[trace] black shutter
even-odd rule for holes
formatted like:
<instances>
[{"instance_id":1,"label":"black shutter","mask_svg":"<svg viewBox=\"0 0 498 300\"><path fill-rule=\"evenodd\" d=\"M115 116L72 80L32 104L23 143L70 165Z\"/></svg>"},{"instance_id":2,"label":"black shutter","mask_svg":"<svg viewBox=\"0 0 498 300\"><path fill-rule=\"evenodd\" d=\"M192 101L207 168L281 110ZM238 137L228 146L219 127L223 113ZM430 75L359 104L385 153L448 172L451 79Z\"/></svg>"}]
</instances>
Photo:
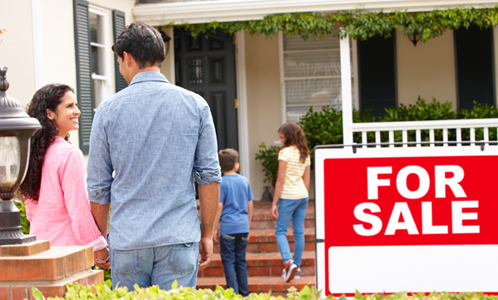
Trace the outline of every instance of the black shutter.
<instances>
[{"instance_id":1,"label":"black shutter","mask_svg":"<svg viewBox=\"0 0 498 300\"><path fill-rule=\"evenodd\" d=\"M89 150L89 142L94 111L93 86L91 63L90 33L89 20L88 1L74 0L74 22L75 40L77 84L77 100L81 113L79 125L79 139L80 149L86 154Z\"/></svg>"},{"instance_id":2,"label":"black shutter","mask_svg":"<svg viewBox=\"0 0 498 300\"><path fill-rule=\"evenodd\" d=\"M472 26L468 29L462 28L454 31L456 70L458 109L472 109L474 99L477 103L488 104L494 106L495 100L493 49L493 40L492 29L485 29L481 30L478 26Z\"/></svg>"},{"instance_id":3,"label":"black shutter","mask_svg":"<svg viewBox=\"0 0 498 300\"><path fill-rule=\"evenodd\" d=\"M393 35L389 38L385 38L381 36L376 36L367 40L362 41L358 40L358 67L360 110L372 109L371 116L382 117L385 113L385 108L395 107L397 103L396 61L396 45L395 36L396 32L393 31Z\"/></svg>"},{"instance_id":4,"label":"black shutter","mask_svg":"<svg viewBox=\"0 0 498 300\"><path fill-rule=\"evenodd\" d=\"M113 26L114 40L115 42L117 38L125 28L125 13L121 11L115 10L113 10ZM115 89L116 93L125 88L129 85L128 84L122 75L120 74L119 69L119 65L117 61L117 56L116 54L114 55L115 61Z\"/></svg>"}]
</instances>

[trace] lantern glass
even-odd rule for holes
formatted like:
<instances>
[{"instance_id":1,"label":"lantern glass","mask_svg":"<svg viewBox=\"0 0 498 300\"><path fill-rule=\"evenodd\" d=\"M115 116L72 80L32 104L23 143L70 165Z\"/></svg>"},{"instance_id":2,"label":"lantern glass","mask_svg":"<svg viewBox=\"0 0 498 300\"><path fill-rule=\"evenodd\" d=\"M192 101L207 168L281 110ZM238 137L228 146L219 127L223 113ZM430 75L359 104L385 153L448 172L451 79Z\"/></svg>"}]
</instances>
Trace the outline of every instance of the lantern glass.
<instances>
[{"instance_id":1,"label":"lantern glass","mask_svg":"<svg viewBox=\"0 0 498 300\"><path fill-rule=\"evenodd\" d=\"M14 186L18 179L20 171L21 155L21 141L19 137L13 136L9 136L5 137L0 137L0 149L3 149L0 153L0 188L10 188Z\"/></svg>"}]
</instances>

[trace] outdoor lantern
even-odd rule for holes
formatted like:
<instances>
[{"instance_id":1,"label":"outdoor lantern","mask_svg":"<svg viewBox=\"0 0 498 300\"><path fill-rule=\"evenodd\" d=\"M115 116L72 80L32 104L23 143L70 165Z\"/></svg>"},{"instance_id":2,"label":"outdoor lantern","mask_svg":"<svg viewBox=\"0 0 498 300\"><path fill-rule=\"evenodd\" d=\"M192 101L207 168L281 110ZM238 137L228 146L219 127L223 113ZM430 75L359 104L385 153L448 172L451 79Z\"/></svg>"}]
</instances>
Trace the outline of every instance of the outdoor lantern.
<instances>
[{"instance_id":1,"label":"outdoor lantern","mask_svg":"<svg viewBox=\"0 0 498 300\"><path fill-rule=\"evenodd\" d=\"M263 187L264 190L261 201L263 201L272 202L273 200L273 199L269 190L270 190L270 187L268 186Z\"/></svg>"},{"instance_id":2,"label":"outdoor lantern","mask_svg":"<svg viewBox=\"0 0 498 300\"><path fill-rule=\"evenodd\" d=\"M14 204L12 199L16 191L23 180L28 166L30 147L30 139L34 132L41 127L37 119L29 117L17 100L7 95L7 91L9 84L6 78L7 67L0 67L0 197L3 201L0 201L0 245L11 244L23 244L35 241L36 237L33 235L23 235L22 230L20 212Z\"/></svg>"}]
</instances>

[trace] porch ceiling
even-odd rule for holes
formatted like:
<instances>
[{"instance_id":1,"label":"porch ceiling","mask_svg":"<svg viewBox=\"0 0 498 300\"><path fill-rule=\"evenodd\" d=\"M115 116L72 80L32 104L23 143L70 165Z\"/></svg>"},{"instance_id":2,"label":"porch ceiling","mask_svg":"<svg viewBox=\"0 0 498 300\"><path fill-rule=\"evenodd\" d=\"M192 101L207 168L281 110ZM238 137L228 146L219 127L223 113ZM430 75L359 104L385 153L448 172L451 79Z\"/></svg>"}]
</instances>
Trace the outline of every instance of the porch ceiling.
<instances>
[{"instance_id":1,"label":"porch ceiling","mask_svg":"<svg viewBox=\"0 0 498 300\"><path fill-rule=\"evenodd\" d=\"M164 3L137 3L133 9L135 21L147 23L154 26L165 25L172 23L178 24L187 23L193 24L198 23L205 23L214 21L225 22L263 19L267 15L278 13L305 12L313 11L320 12L362 9L368 11L428 11L438 9L442 10L450 8L463 7L488 8L498 5L498 1L486 0L421 0L417 1L409 0L307 0L248 0L244 1L238 0L216 0L214 1L194 1L180 2L176 1Z\"/></svg>"}]
</instances>

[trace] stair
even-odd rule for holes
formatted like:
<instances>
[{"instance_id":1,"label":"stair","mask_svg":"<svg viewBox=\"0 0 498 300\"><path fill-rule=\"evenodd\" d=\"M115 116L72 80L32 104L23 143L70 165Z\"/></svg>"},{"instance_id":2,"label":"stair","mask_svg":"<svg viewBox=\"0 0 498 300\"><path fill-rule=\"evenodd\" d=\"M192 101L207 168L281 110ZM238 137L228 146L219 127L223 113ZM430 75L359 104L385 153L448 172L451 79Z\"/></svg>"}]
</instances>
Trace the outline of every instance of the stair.
<instances>
[{"instance_id":1,"label":"stair","mask_svg":"<svg viewBox=\"0 0 498 300\"><path fill-rule=\"evenodd\" d=\"M299 291L306 285L315 285L315 231L314 202L310 201L306 212L304 233L305 237L305 247L301 267L301 279L294 279L286 283L281 276L283 268L283 264L279 250L276 242L275 233L275 227L276 221L271 215L271 202L254 201L254 213L247 248L246 259L247 263L248 275L249 292L264 293L271 291L273 296L285 295L290 287L296 287ZM203 271L198 272L197 289L215 289L216 285L226 288L226 282L224 276L222 263L219 251L220 245L215 242L213 259L209 267ZM290 223L290 228L287 234L288 241L292 251L294 244L294 240Z\"/></svg>"}]
</instances>

